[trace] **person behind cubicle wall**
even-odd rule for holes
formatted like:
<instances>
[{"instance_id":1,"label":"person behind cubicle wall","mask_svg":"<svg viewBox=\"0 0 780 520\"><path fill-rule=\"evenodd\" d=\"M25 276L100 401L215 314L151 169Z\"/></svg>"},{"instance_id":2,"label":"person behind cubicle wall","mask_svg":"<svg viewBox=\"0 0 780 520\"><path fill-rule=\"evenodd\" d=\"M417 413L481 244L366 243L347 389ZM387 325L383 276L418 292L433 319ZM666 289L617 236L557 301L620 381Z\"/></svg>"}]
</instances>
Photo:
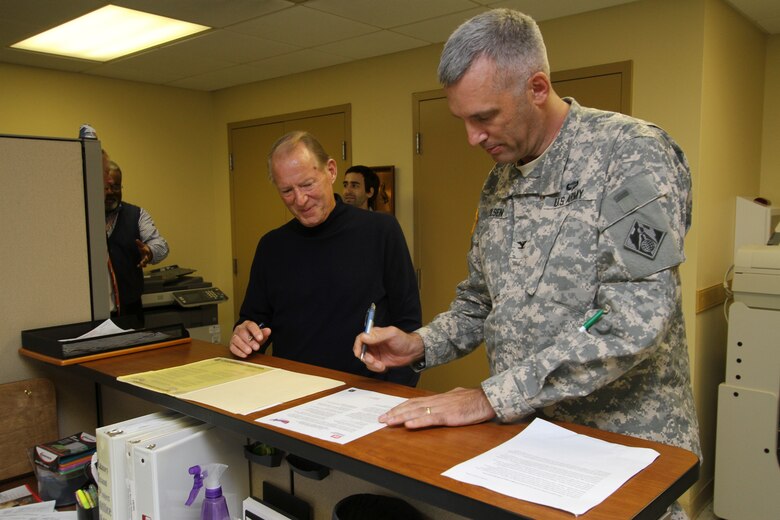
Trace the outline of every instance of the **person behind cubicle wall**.
<instances>
[{"instance_id":1,"label":"person behind cubicle wall","mask_svg":"<svg viewBox=\"0 0 780 520\"><path fill-rule=\"evenodd\" d=\"M380 183L379 178L372 168L362 165L353 165L346 170L343 183L343 199L346 204L373 211L376 207L375 204L379 191Z\"/></svg>"},{"instance_id":2,"label":"person behind cubicle wall","mask_svg":"<svg viewBox=\"0 0 780 520\"><path fill-rule=\"evenodd\" d=\"M166 240L161 236L148 212L144 209L122 200L122 170L103 150L104 195L106 222L106 230L109 258L108 263L109 271L110 303L112 316L127 317L134 317L137 325L143 325L143 312L141 298L143 290L143 268L150 264L157 264L167 257L169 250Z\"/></svg>"},{"instance_id":3,"label":"person behind cubicle wall","mask_svg":"<svg viewBox=\"0 0 780 520\"><path fill-rule=\"evenodd\" d=\"M700 452L681 302L679 265L684 261L683 240L691 222L690 172L684 154L670 136L655 125L620 114L582 107L572 98L560 98L552 88L544 43L536 22L518 11L497 9L473 17L454 32L444 47L438 71L452 113L464 121L469 144L482 147L496 162L484 185L468 256L469 276L459 284L451 308L414 333L379 327L355 337L353 352L358 359L366 343L365 364L375 371L409 364L423 369L461 358L485 341L491 376L478 387L408 400L380 418L384 423L412 428L465 425L495 419L510 423L534 415L637 436ZM674 517L685 518L678 505Z\"/></svg>"},{"instance_id":4,"label":"person behind cubicle wall","mask_svg":"<svg viewBox=\"0 0 780 520\"><path fill-rule=\"evenodd\" d=\"M415 387L419 376L407 366L381 374L371 372L351 354L351 344L356 334L364 328L367 311L372 303L376 305L375 323L412 331L421 326L421 309L415 273L403 233L396 219L386 214L364 211L344 203L339 195L333 193L333 184L337 177L337 165L313 136L305 132L295 131L285 135L274 144L268 157L269 175L282 200L294 217L284 225L265 234L258 243L245 296L230 344L230 351L242 359L273 342L272 354L280 357Z\"/></svg>"}]
</instances>

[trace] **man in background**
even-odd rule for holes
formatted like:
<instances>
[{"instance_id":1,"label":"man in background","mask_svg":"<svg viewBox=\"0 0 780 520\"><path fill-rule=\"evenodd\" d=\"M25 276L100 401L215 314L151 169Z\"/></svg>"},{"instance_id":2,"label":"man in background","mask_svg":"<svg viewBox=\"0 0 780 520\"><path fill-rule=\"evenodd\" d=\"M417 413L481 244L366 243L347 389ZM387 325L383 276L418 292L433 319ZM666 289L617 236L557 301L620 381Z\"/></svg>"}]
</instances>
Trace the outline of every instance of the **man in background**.
<instances>
[{"instance_id":1,"label":"man in background","mask_svg":"<svg viewBox=\"0 0 780 520\"><path fill-rule=\"evenodd\" d=\"M158 263L167 257L169 250L166 240L161 236L148 212L142 208L126 202L122 200L122 172L119 166L108 157L107 153L103 150L104 184L104 195L106 222L106 231L109 257L110 295L111 313L115 316L134 316L143 324L143 312L141 298L143 290L143 268L150 264Z\"/></svg>"},{"instance_id":2,"label":"man in background","mask_svg":"<svg viewBox=\"0 0 780 520\"><path fill-rule=\"evenodd\" d=\"M657 126L620 114L581 107L573 98L560 98L552 88L546 50L539 28L529 16L507 9L497 9L480 14L458 27L445 45L438 70L452 114L464 121L469 144L482 147L496 162L483 187L468 257L469 277L459 284L451 308L411 335L391 328L377 328L356 338L352 351L359 359L363 343L369 347L363 361L374 371L413 363L421 369L445 363L468 354L484 340L492 374L479 386L406 401L379 418L387 424L417 428L438 425L457 426L492 420L512 422L531 416L575 423L675 445L700 453L682 309L679 266L684 260L683 239L691 224L691 178L685 155L671 137ZM675 504L674 518L685 518L684 512Z\"/></svg>"},{"instance_id":3,"label":"man in background","mask_svg":"<svg viewBox=\"0 0 780 520\"><path fill-rule=\"evenodd\" d=\"M376 201L379 191L380 182L376 173L369 167L362 165L354 165L349 168L346 171L343 183L343 198L345 203L364 209L372 210L376 210Z\"/></svg>"},{"instance_id":4,"label":"man in background","mask_svg":"<svg viewBox=\"0 0 780 520\"><path fill-rule=\"evenodd\" d=\"M373 373L352 356L351 347L355 335L364 329L366 314L372 303L376 306L375 323L408 331L416 330L421 324L421 309L415 273L403 233L396 219L388 214L360 210L343 202L332 190L338 173L336 163L312 135L298 131L286 134L274 144L268 158L270 177L282 200L295 218L261 238L255 253L246 294L230 344L231 353L243 358L273 342L273 355L298 361L411 386L415 386L419 376L408 367L401 367L382 374Z\"/></svg>"}]
</instances>

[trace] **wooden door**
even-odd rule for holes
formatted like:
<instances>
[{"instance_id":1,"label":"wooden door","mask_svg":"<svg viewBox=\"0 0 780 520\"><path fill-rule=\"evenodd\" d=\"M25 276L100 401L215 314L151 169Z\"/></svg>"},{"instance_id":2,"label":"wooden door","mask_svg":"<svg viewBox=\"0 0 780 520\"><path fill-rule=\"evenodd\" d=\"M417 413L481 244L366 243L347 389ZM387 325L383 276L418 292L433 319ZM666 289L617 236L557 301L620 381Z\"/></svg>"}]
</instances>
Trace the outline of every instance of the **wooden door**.
<instances>
[{"instance_id":1,"label":"wooden door","mask_svg":"<svg viewBox=\"0 0 780 520\"><path fill-rule=\"evenodd\" d=\"M446 310L454 297L456 285L467 277L466 256L482 185L494 162L482 149L471 147L467 142L463 122L450 114L443 91L438 90L413 94L415 132L419 135L419 147L414 164L415 231L415 263L418 268L424 323ZM620 63L552 73L553 86L560 96L573 96L581 105L629 113L631 62ZM490 374L483 345L474 353L452 363L425 371L421 378L420 387L439 392L459 386L476 387Z\"/></svg>"},{"instance_id":2,"label":"wooden door","mask_svg":"<svg viewBox=\"0 0 780 520\"><path fill-rule=\"evenodd\" d=\"M328 108L233 124L229 125L230 148L232 167L231 183L233 258L233 303L236 320L243 302L249 278L249 273L258 241L267 232L282 225L292 217L282 202L275 187L268 177L267 156L274 142L285 133L295 130L306 130L319 140L325 149L337 162L340 172L346 168L350 154L350 110L348 105Z\"/></svg>"}]
</instances>

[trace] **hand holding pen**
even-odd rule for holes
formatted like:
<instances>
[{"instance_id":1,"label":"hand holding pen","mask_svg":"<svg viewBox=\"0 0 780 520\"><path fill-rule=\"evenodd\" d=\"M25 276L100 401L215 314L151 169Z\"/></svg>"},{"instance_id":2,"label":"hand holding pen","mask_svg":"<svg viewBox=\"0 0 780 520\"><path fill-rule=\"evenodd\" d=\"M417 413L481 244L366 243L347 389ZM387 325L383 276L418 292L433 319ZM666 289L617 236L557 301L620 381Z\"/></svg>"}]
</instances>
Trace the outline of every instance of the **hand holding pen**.
<instances>
[{"instance_id":1,"label":"hand holding pen","mask_svg":"<svg viewBox=\"0 0 780 520\"><path fill-rule=\"evenodd\" d=\"M254 352L258 351L267 340L271 333L271 329L266 327L264 323L257 323L247 320L236 326L230 341L230 352L241 358L245 358Z\"/></svg>"},{"instance_id":2,"label":"hand holding pen","mask_svg":"<svg viewBox=\"0 0 780 520\"><path fill-rule=\"evenodd\" d=\"M370 333L373 327L374 323L376 308L375 304L372 302L366 314L364 326L364 331L366 334ZM367 349L367 345L363 344L361 350L360 360L363 361Z\"/></svg>"}]
</instances>

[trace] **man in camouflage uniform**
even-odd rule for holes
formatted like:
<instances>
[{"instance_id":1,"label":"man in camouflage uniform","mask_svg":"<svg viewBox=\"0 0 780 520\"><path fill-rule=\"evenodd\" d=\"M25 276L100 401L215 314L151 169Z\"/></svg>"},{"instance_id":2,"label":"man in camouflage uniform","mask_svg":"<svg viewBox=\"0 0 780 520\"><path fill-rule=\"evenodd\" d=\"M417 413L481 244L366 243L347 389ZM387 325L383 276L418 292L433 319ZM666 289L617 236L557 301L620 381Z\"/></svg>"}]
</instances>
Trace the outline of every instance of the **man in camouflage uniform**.
<instances>
[{"instance_id":1,"label":"man in camouflage uniform","mask_svg":"<svg viewBox=\"0 0 780 520\"><path fill-rule=\"evenodd\" d=\"M699 453L698 427L692 398L678 266L684 260L683 241L691 222L690 173L683 152L663 129L620 114L581 107L574 99L561 99L551 87L545 46L535 22L521 13L500 8L477 16L459 27L446 43L438 70L452 113L465 121L469 143L482 146L497 162L484 185L468 258L469 277L459 284L451 308L415 333L406 334L391 328L377 328L356 338L354 352L359 356L363 342L368 346L363 360L373 371L410 363L422 367L440 365L472 352L484 339L492 375L477 389L456 389L446 393L407 401L380 418L387 424L411 427L470 424L495 418L508 423L532 415L581 424L679 446ZM586 332L580 327L600 310L604 313Z\"/></svg>"}]
</instances>

